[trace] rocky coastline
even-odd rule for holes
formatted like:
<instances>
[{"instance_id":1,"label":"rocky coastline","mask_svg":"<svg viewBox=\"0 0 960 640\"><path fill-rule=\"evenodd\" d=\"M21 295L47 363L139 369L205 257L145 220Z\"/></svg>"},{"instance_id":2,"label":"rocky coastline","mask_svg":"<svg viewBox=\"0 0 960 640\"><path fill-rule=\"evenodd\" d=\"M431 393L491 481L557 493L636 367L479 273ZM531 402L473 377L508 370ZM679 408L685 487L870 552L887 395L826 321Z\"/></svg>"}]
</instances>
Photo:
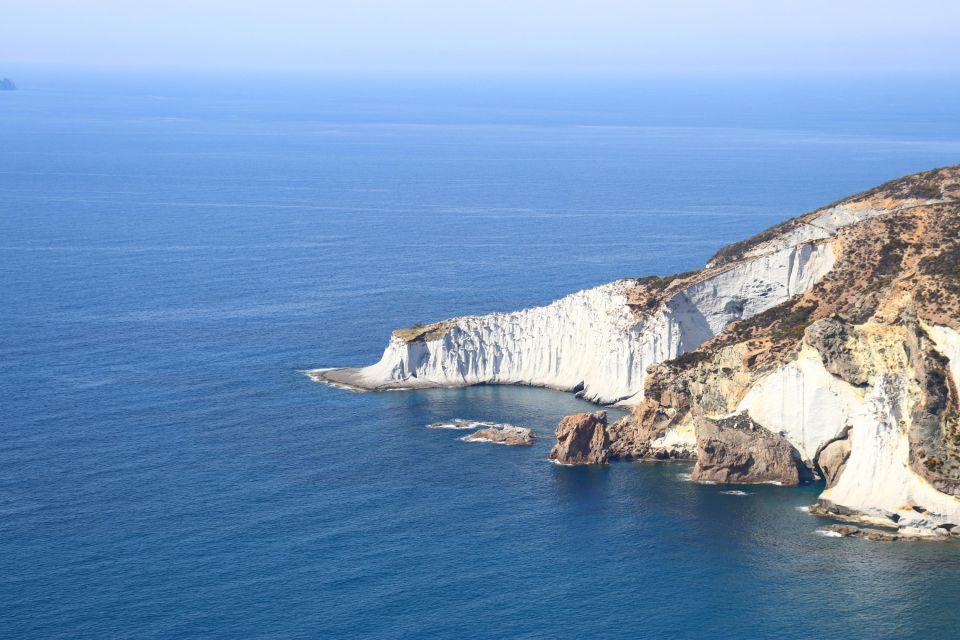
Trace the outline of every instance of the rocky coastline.
<instances>
[{"instance_id":1,"label":"rocky coastline","mask_svg":"<svg viewBox=\"0 0 960 640\"><path fill-rule=\"evenodd\" d=\"M465 317L394 332L380 362L365 368L317 370L309 374L317 381L364 390L488 384L526 384L568 390L594 402L631 407L631 414L609 425L604 411L568 416L559 423L550 459L561 464L604 464L612 461L695 460L692 480L729 484L771 483L789 486L822 479L825 487L814 510L819 514L896 529L901 538L953 531L960 519L960 165L906 176L782 223L755 236L721 249L702 270L670 276L623 280L571 295L546 306L505 314ZM837 530L832 533L858 537L877 536Z\"/></svg>"}]
</instances>

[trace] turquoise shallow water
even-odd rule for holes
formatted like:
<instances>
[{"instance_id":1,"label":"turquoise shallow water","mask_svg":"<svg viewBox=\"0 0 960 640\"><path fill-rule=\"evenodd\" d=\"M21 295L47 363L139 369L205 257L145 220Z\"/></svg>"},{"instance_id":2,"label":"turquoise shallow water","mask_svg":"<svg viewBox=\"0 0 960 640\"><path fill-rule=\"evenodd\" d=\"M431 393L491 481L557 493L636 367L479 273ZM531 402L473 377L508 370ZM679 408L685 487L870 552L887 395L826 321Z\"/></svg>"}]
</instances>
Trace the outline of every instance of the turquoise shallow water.
<instances>
[{"instance_id":1,"label":"turquoise shallow water","mask_svg":"<svg viewBox=\"0 0 960 640\"><path fill-rule=\"evenodd\" d=\"M545 463L550 438L523 449L460 442L458 432L424 429L428 422L459 417L524 424L548 436L560 416L592 407L566 394L540 389L499 387L360 395L315 385L299 372L310 367L366 364L378 358L391 328L453 315L528 307L614 278L696 269L719 247L788 217L890 178L960 159L960 94L954 79L395 78L260 78L72 76L45 71L15 77L22 91L0 94L0 268L4 300L0 318L0 636L12 638L322 637L429 638L461 637L846 638L953 637L960 622L960 556L955 545L885 544L817 537L819 520L797 509L814 500L817 488L750 487L744 497L684 481L684 465L615 465L574 469Z\"/></svg>"}]
</instances>

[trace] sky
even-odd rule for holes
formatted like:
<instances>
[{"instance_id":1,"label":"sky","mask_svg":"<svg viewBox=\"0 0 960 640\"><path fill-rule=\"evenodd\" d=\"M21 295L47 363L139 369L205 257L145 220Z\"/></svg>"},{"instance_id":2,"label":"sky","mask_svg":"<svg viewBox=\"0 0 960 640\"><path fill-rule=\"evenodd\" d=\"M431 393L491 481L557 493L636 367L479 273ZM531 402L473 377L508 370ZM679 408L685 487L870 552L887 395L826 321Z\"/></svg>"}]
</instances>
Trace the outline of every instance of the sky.
<instances>
[{"instance_id":1,"label":"sky","mask_svg":"<svg viewBox=\"0 0 960 640\"><path fill-rule=\"evenodd\" d=\"M0 0L0 76L5 65L90 65L187 69L258 69L336 71L409 71L758 72L960 72L960 0L675 0L656 2L637 0L316 0Z\"/></svg>"}]
</instances>

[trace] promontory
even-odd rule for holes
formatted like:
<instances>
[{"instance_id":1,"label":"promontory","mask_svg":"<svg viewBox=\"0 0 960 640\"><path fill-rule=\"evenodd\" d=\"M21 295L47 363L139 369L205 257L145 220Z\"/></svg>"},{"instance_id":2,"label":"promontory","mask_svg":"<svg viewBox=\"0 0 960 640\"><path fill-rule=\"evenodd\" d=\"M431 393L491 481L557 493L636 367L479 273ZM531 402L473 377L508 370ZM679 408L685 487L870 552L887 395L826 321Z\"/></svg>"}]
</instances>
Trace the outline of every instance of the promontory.
<instances>
[{"instance_id":1,"label":"promontory","mask_svg":"<svg viewBox=\"0 0 960 640\"><path fill-rule=\"evenodd\" d=\"M695 460L694 479L715 482L796 484L820 479L825 483L816 509L836 516L896 527L907 533L950 532L960 518L960 165L900 178L790 220L720 250L701 270L671 276L625 279L572 294L543 307L453 319L394 332L380 361L368 367L310 371L313 379L363 391L496 384L538 385L573 392L596 403L629 406L632 414L609 425L603 414L585 414L562 421L552 458L566 464L601 464L617 460Z\"/></svg>"}]
</instances>

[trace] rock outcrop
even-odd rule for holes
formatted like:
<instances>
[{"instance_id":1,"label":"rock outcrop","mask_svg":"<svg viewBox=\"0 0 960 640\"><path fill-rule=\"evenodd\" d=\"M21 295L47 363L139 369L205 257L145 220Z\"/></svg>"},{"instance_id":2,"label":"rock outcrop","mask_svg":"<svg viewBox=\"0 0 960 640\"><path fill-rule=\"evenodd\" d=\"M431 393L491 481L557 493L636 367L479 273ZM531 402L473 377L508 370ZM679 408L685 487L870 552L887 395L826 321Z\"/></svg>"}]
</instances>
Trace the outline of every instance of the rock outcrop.
<instances>
[{"instance_id":1,"label":"rock outcrop","mask_svg":"<svg viewBox=\"0 0 960 640\"><path fill-rule=\"evenodd\" d=\"M951 526L947 528L939 527L931 531L897 532L872 528L861 528L853 525L843 524L834 524L826 526L819 530L823 534L832 537L859 538L875 541L895 541L909 539L940 540L946 540L960 537L960 533Z\"/></svg>"},{"instance_id":2,"label":"rock outcrop","mask_svg":"<svg viewBox=\"0 0 960 640\"><path fill-rule=\"evenodd\" d=\"M549 455L549 459L562 464L592 464L605 463L608 458L608 452L610 441L607 431L607 412L573 414L562 419L557 428L557 443Z\"/></svg>"},{"instance_id":3,"label":"rock outcrop","mask_svg":"<svg viewBox=\"0 0 960 640\"><path fill-rule=\"evenodd\" d=\"M722 419L701 418L697 426L697 461L691 476L692 481L739 484L770 483L784 485L794 485L812 479L812 475L804 465L797 450L783 436L773 433L757 424L745 413Z\"/></svg>"},{"instance_id":4,"label":"rock outcrop","mask_svg":"<svg viewBox=\"0 0 960 640\"><path fill-rule=\"evenodd\" d=\"M817 472L824 478L826 489L834 486L842 473L849 457L852 446L850 438L844 432L844 436L828 443L821 449L816 458Z\"/></svg>"},{"instance_id":5,"label":"rock outcrop","mask_svg":"<svg viewBox=\"0 0 960 640\"><path fill-rule=\"evenodd\" d=\"M464 441L483 442L515 446L530 446L534 444L535 436L531 430L527 428L505 425L494 425L476 431L462 438Z\"/></svg>"}]
</instances>

